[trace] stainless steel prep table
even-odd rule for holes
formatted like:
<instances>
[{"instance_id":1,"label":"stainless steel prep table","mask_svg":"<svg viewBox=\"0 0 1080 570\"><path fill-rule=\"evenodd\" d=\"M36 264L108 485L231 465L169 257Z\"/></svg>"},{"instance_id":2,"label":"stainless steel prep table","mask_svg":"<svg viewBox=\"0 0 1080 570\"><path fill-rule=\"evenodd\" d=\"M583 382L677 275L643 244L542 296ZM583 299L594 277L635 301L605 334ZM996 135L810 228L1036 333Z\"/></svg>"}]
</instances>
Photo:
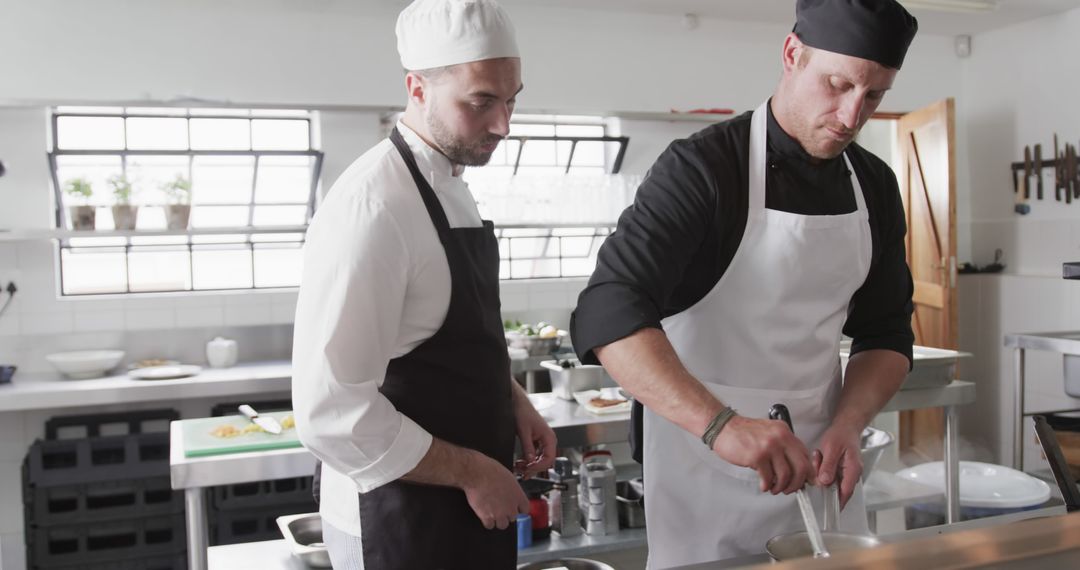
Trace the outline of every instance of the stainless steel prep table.
<instances>
[{"instance_id":1,"label":"stainless steel prep table","mask_svg":"<svg viewBox=\"0 0 1080 570\"><path fill-rule=\"evenodd\" d=\"M170 472L173 490L184 489L186 511L189 566L191 570L207 570L208 525L205 499L203 491L205 487L312 475L316 459L304 448L239 453L205 457L189 458L184 455L183 431L177 422L172 422L170 429ZM605 443L617 443L626 441L630 418L629 412L598 415L589 413L576 403L552 397L552 404L541 411L556 432L561 447L575 447Z\"/></svg>"},{"instance_id":2,"label":"stainless steel prep table","mask_svg":"<svg viewBox=\"0 0 1080 570\"><path fill-rule=\"evenodd\" d=\"M1066 355L1080 355L1080 331L1052 332L1005 335L1004 345L1014 349L1014 389L1013 468L1023 472L1023 450L1024 418L1034 414L1025 412L1026 350L1034 350L1054 352ZM1055 413L1080 411L1074 408L1049 410L1040 413Z\"/></svg>"},{"instance_id":3,"label":"stainless steel prep table","mask_svg":"<svg viewBox=\"0 0 1080 570\"><path fill-rule=\"evenodd\" d=\"M315 459L303 448L234 454L200 458L184 458L182 432L174 421L171 431L171 472L173 489L185 489L189 558L189 569L194 570L207 570L208 531L203 487L310 475L314 468ZM956 416L953 407L975 401L974 383L956 380L944 387L900 391L886 406L884 412L941 407L946 419L945 447L947 484L946 489L947 521L955 521L959 511L958 477L959 473L956 449ZM629 413L598 415L589 413L576 403L553 398L553 403L542 412L556 432L560 447L574 447L604 443L620 443L626 440L629 424ZM574 538L557 551L554 541L522 552L522 559L542 559L568 551L580 554L645 545L645 533L639 531L625 536L614 535L607 540Z\"/></svg>"}]
</instances>

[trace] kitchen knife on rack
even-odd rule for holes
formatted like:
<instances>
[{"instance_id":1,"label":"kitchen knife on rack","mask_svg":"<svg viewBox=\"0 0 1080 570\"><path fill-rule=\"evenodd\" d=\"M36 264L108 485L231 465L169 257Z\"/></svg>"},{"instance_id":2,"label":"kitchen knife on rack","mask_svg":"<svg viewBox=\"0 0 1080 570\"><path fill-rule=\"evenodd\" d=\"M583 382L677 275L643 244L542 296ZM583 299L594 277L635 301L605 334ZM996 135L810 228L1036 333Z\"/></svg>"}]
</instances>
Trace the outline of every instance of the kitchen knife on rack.
<instances>
[{"instance_id":1,"label":"kitchen knife on rack","mask_svg":"<svg viewBox=\"0 0 1080 570\"><path fill-rule=\"evenodd\" d=\"M1036 196L1039 201L1043 200L1044 195L1042 171L1043 167L1041 144L1035 144L1034 149L1033 172L1036 178L1036 183L1037 191Z\"/></svg>"},{"instance_id":2,"label":"kitchen knife on rack","mask_svg":"<svg viewBox=\"0 0 1080 570\"><path fill-rule=\"evenodd\" d=\"M1063 161L1060 156L1058 137L1055 132L1053 139L1054 141L1054 153L1053 157L1054 161L1054 179L1055 199L1060 202L1062 199L1062 184L1063 178L1061 174Z\"/></svg>"},{"instance_id":3,"label":"kitchen knife on rack","mask_svg":"<svg viewBox=\"0 0 1080 570\"><path fill-rule=\"evenodd\" d=\"M255 424L267 432L278 436L282 431L282 427L273 417L267 416L260 416L249 404L239 405L238 410Z\"/></svg>"},{"instance_id":4,"label":"kitchen knife on rack","mask_svg":"<svg viewBox=\"0 0 1080 570\"><path fill-rule=\"evenodd\" d=\"M1031 148L1025 145L1024 150L1024 185L1023 183L1024 192L1023 199L1026 200L1030 199L1030 178L1032 171L1032 161Z\"/></svg>"}]
</instances>

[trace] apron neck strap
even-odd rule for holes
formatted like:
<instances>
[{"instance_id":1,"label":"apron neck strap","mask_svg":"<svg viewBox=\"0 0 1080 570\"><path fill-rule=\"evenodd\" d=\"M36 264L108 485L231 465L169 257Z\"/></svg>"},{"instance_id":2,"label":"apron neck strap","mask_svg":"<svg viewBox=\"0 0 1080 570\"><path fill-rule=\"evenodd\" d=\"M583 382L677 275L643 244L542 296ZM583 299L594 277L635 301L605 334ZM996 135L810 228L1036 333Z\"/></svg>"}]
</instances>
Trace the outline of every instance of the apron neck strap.
<instances>
[{"instance_id":1,"label":"apron neck strap","mask_svg":"<svg viewBox=\"0 0 1080 570\"><path fill-rule=\"evenodd\" d=\"M768 101L765 101L753 112L751 120L749 159L749 211L759 211L765 209L766 200L767 128ZM857 207L856 210L860 212L866 209L864 196L857 176L849 158L847 150L843 154L845 165L850 174L851 182Z\"/></svg>"},{"instance_id":2,"label":"apron neck strap","mask_svg":"<svg viewBox=\"0 0 1080 570\"><path fill-rule=\"evenodd\" d=\"M450 228L446 214L430 184L420 171L413 154L396 125L390 135L390 139L405 163L412 177L439 236L440 242L445 244L449 236Z\"/></svg>"}]
</instances>

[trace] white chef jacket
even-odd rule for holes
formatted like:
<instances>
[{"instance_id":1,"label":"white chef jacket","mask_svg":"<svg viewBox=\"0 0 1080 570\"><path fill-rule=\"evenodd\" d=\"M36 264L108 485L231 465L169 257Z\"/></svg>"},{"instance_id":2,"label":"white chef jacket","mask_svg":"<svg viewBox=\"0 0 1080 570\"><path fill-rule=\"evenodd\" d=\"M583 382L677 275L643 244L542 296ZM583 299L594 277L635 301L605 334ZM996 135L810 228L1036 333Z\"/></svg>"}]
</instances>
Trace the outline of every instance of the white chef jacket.
<instances>
[{"instance_id":1,"label":"white chef jacket","mask_svg":"<svg viewBox=\"0 0 1080 570\"><path fill-rule=\"evenodd\" d=\"M294 332L292 392L297 431L304 446L323 461L320 513L325 521L350 535L361 536L358 492L366 492L402 477L417 465L430 447L433 436L400 412L379 391L390 359L405 355L436 333L447 315L451 292L451 279L446 254L412 177L389 138L384 140L356 160L334 183L308 228ZM482 226L474 198L450 161L400 121L397 126L413 153L419 168L435 191L452 228Z\"/></svg>"}]
</instances>

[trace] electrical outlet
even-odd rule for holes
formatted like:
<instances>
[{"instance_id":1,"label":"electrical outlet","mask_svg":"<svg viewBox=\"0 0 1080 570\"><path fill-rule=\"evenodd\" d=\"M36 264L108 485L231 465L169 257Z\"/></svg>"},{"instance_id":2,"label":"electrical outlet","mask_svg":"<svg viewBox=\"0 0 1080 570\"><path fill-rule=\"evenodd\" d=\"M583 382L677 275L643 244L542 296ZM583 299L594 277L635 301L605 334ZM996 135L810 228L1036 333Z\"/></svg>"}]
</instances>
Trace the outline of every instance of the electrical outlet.
<instances>
[{"instance_id":1,"label":"electrical outlet","mask_svg":"<svg viewBox=\"0 0 1080 570\"><path fill-rule=\"evenodd\" d=\"M0 267L0 296L6 296L6 290L9 283L14 282L16 287L20 287L22 282L21 277L21 271L17 269Z\"/></svg>"}]
</instances>

